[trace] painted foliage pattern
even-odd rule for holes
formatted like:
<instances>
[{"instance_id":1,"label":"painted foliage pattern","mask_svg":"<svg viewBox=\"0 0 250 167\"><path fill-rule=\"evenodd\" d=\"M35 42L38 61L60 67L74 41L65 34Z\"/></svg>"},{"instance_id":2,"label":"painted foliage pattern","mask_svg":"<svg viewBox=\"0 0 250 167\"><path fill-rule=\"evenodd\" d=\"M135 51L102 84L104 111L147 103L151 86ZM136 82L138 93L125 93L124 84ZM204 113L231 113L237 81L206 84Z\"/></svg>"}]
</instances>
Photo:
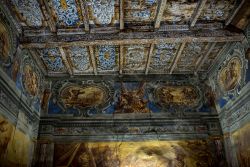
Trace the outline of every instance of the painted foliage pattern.
<instances>
[{"instance_id":1,"label":"painted foliage pattern","mask_svg":"<svg viewBox=\"0 0 250 167\"><path fill-rule=\"evenodd\" d=\"M90 59L87 47L78 47L74 46L76 47L71 47L67 49L70 58L69 58L73 68L77 71L83 72L87 72L92 71L92 66L90 64Z\"/></svg>"},{"instance_id":2,"label":"painted foliage pattern","mask_svg":"<svg viewBox=\"0 0 250 167\"><path fill-rule=\"evenodd\" d=\"M161 44L157 44L155 47L152 58L151 57L151 62L150 66L152 69L152 70L157 72L158 70L163 71L165 71L169 69L170 67L170 65L173 60L173 59L175 56L179 47L179 44L177 43L165 43Z\"/></svg>"},{"instance_id":3,"label":"painted foliage pattern","mask_svg":"<svg viewBox=\"0 0 250 167\"><path fill-rule=\"evenodd\" d=\"M116 67L116 65L117 59L119 55L117 51L117 47L113 46L99 46L95 49L97 49L97 64L100 71L114 71Z\"/></svg>"},{"instance_id":4,"label":"painted foliage pattern","mask_svg":"<svg viewBox=\"0 0 250 167\"><path fill-rule=\"evenodd\" d=\"M18 9L20 13L24 18L29 26L42 26L42 23L43 17L39 4L37 0L12 0Z\"/></svg>"},{"instance_id":5,"label":"painted foliage pattern","mask_svg":"<svg viewBox=\"0 0 250 167\"><path fill-rule=\"evenodd\" d=\"M198 0L194 0L190 1L188 0L168 0L166 6L163 16L163 20L168 22L169 23L173 23L173 24L177 23L180 24L184 24L189 22L191 17L197 6Z\"/></svg>"},{"instance_id":6,"label":"painted foliage pattern","mask_svg":"<svg viewBox=\"0 0 250 167\"><path fill-rule=\"evenodd\" d=\"M76 0L51 0L55 11L56 13L57 18L57 22L59 25L66 26L74 26L78 25L78 26L82 24L81 12L76 3Z\"/></svg>"},{"instance_id":7,"label":"painted foliage pattern","mask_svg":"<svg viewBox=\"0 0 250 167\"><path fill-rule=\"evenodd\" d=\"M149 49L149 46L147 45L128 45L130 46L125 46L124 49L125 54L124 61L124 67L125 72L131 73L132 72L136 70L139 71L145 70L146 66L147 57Z\"/></svg>"},{"instance_id":8,"label":"painted foliage pattern","mask_svg":"<svg viewBox=\"0 0 250 167\"><path fill-rule=\"evenodd\" d=\"M111 23L113 18L115 17L115 0L90 0L89 7L90 5L90 12L91 16L95 19L95 23L102 25L107 25Z\"/></svg>"},{"instance_id":9,"label":"painted foliage pattern","mask_svg":"<svg viewBox=\"0 0 250 167\"><path fill-rule=\"evenodd\" d=\"M49 71L56 72L65 72L65 70L66 70L62 60L60 52L58 48L45 48L47 49L43 49L39 50L41 55L41 58L44 62Z\"/></svg>"},{"instance_id":10,"label":"painted foliage pattern","mask_svg":"<svg viewBox=\"0 0 250 167\"><path fill-rule=\"evenodd\" d=\"M108 167L160 167L173 166L180 167L184 166L189 167L204 167L211 166L226 167L225 158L224 160L220 149L221 149L215 141L211 140L186 140L184 141L158 141L136 142L112 142L106 143L104 142L88 143L55 144L54 165L57 166L62 166L69 165L73 167L80 166L93 167L97 166ZM218 152L215 155L214 152Z\"/></svg>"}]
</instances>

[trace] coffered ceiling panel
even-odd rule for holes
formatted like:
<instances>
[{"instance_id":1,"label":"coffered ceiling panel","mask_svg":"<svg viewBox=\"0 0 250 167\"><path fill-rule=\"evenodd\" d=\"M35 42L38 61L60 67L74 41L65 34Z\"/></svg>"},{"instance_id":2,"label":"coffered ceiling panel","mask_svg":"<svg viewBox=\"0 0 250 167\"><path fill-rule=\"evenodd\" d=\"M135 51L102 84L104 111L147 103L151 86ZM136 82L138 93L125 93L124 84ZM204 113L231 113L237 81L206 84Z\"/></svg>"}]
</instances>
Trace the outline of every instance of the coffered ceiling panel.
<instances>
[{"instance_id":1,"label":"coffered ceiling panel","mask_svg":"<svg viewBox=\"0 0 250 167\"><path fill-rule=\"evenodd\" d=\"M149 45L128 45L124 46L124 62L123 60L124 65L123 69L124 73L143 73L145 72L147 60L149 52Z\"/></svg>"},{"instance_id":2,"label":"coffered ceiling panel","mask_svg":"<svg viewBox=\"0 0 250 167\"><path fill-rule=\"evenodd\" d=\"M169 73L170 68L173 61L176 56L178 50L180 46L180 44L178 43L159 43L161 44L156 44L154 48L153 54L151 60L149 73Z\"/></svg>"},{"instance_id":3,"label":"coffered ceiling panel","mask_svg":"<svg viewBox=\"0 0 250 167\"><path fill-rule=\"evenodd\" d=\"M158 1L156 0L135 0L131 1L124 1L124 11L125 15L124 18L125 22L135 22L133 21L140 22L153 22L156 16L157 11Z\"/></svg>"},{"instance_id":4,"label":"coffered ceiling panel","mask_svg":"<svg viewBox=\"0 0 250 167\"><path fill-rule=\"evenodd\" d=\"M238 6L237 1L238 0L207 0L206 4L200 15L199 20L208 21L224 21L229 18L232 14L233 10L234 9Z\"/></svg>"},{"instance_id":5,"label":"coffered ceiling panel","mask_svg":"<svg viewBox=\"0 0 250 167\"><path fill-rule=\"evenodd\" d=\"M163 16L162 21L165 21L170 24L186 24L190 21L191 17L195 10L197 6L198 2L198 0L191 0L193 1L187 0L168 0L166 6Z\"/></svg>"},{"instance_id":6,"label":"coffered ceiling panel","mask_svg":"<svg viewBox=\"0 0 250 167\"><path fill-rule=\"evenodd\" d=\"M60 73L64 73L66 72L66 68L62 59L61 53L60 52L58 48L47 48L45 49L39 49L38 52L40 53L40 57L41 59L44 63L48 71L49 72Z\"/></svg>"},{"instance_id":7,"label":"coffered ceiling panel","mask_svg":"<svg viewBox=\"0 0 250 167\"><path fill-rule=\"evenodd\" d=\"M57 26L60 27L79 27L83 25L83 20L81 7L79 5L79 1L77 0L50 0L49 3L51 4L52 8L52 13L56 20Z\"/></svg>"},{"instance_id":8,"label":"coffered ceiling panel","mask_svg":"<svg viewBox=\"0 0 250 167\"><path fill-rule=\"evenodd\" d=\"M73 70L74 74L80 74L78 75L85 74L93 74L93 68L90 56L88 47L83 47L73 46L75 47L71 47L65 48L67 56L67 59L70 65Z\"/></svg>"}]
</instances>

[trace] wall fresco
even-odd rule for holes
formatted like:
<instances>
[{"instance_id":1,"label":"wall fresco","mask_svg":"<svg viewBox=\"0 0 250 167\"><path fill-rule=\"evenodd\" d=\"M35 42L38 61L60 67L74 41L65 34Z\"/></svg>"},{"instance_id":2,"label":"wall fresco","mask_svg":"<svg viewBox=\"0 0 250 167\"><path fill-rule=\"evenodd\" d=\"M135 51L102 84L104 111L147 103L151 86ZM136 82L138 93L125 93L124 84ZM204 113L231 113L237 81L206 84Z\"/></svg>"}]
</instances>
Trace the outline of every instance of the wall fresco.
<instances>
[{"instance_id":1,"label":"wall fresco","mask_svg":"<svg viewBox=\"0 0 250 167\"><path fill-rule=\"evenodd\" d=\"M0 60L4 61L2 62L6 62L8 61L11 47L11 42L10 35L7 28L4 24L0 22Z\"/></svg>"},{"instance_id":2,"label":"wall fresco","mask_svg":"<svg viewBox=\"0 0 250 167\"><path fill-rule=\"evenodd\" d=\"M155 97L156 97L158 102L162 105L169 105L184 106L193 107L198 105L199 101L199 95L195 88L190 86L162 86L164 87L160 87L155 90Z\"/></svg>"},{"instance_id":3,"label":"wall fresco","mask_svg":"<svg viewBox=\"0 0 250 167\"><path fill-rule=\"evenodd\" d=\"M30 159L30 148L31 148L33 144L29 137L17 129L15 129L14 125L8 122L5 118L0 115L0 166L11 167L24 167L28 166Z\"/></svg>"},{"instance_id":4,"label":"wall fresco","mask_svg":"<svg viewBox=\"0 0 250 167\"><path fill-rule=\"evenodd\" d=\"M250 141L249 143L250 134L249 132L250 124L248 124L246 125L232 134L233 142L234 140L234 145L237 155L237 156L239 167L246 167L250 166Z\"/></svg>"},{"instance_id":5,"label":"wall fresco","mask_svg":"<svg viewBox=\"0 0 250 167\"><path fill-rule=\"evenodd\" d=\"M229 91L235 88L239 82L241 78L242 66L241 60L237 57L233 57L235 58L231 58L229 62L223 67L219 73L218 78L220 87L225 91Z\"/></svg>"},{"instance_id":6,"label":"wall fresco","mask_svg":"<svg viewBox=\"0 0 250 167\"><path fill-rule=\"evenodd\" d=\"M166 6L165 11L163 15L163 21L166 21L167 23L176 24L187 24L190 20L191 17L197 6L198 2L198 0L168 0Z\"/></svg>"},{"instance_id":7,"label":"wall fresco","mask_svg":"<svg viewBox=\"0 0 250 167\"><path fill-rule=\"evenodd\" d=\"M163 167L169 166L188 167L206 167L210 166L227 167L225 160L221 154L216 151L220 149L215 143L217 141L209 140L185 140L181 141L157 141L135 142L110 142L82 143L60 144L55 144L54 161L54 166L73 166L71 167L79 166L94 167L98 166L107 167Z\"/></svg>"},{"instance_id":8,"label":"wall fresco","mask_svg":"<svg viewBox=\"0 0 250 167\"><path fill-rule=\"evenodd\" d=\"M23 77L23 83L25 88L28 92L30 95L35 96L38 94L39 88L39 80L37 75L36 72L35 73L33 69L30 65L26 65L24 66Z\"/></svg>"},{"instance_id":9,"label":"wall fresco","mask_svg":"<svg viewBox=\"0 0 250 167\"><path fill-rule=\"evenodd\" d=\"M67 108L73 107L78 108L83 108L97 106L103 103L104 103L108 96L106 90L100 87L94 86L83 87L75 86L68 86L61 91L60 96L61 99L66 109Z\"/></svg>"}]
</instances>

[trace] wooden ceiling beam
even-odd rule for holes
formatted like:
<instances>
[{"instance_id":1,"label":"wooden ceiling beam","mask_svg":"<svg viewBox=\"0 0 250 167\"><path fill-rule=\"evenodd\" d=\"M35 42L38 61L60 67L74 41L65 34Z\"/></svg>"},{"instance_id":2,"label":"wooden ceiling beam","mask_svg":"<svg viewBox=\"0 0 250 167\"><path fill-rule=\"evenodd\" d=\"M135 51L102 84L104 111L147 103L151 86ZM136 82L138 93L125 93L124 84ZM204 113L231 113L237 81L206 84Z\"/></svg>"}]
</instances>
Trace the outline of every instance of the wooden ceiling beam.
<instances>
[{"instance_id":1,"label":"wooden ceiling beam","mask_svg":"<svg viewBox=\"0 0 250 167\"><path fill-rule=\"evenodd\" d=\"M124 0L120 0L120 30L123 30L124 28Z\"/></svg>"},{"instance_id":2,"label":"wooden ceiling beam","mask_svg":"<svg viewBox=\"0 0 250 167\"><path fill-rule=\"evenodd\" d=\"M102 45L116 45L139 44L164 43L187 42L229 42L242 41L245 37L243 33L231 32L227 30L209 30L193 31L186 31L180 32L181 31L171 32L135 32L133 33L129 32L125 33L109 34L87 34L75 35L77 34L56 36L51 35L40 37L32 36L27 36L22 38L20 42L23 48L31 48L62 47L79 46Z\"/></svg>"},{"instance_id":3,"label":"wooden ceiling beam","mask_svg":"<svg viewBox=\"0 0 250 167\"><path fill-rule=\"evenodd\" d=\"M170 68L170 74L172 74L178 62L178 61L180 58L185 47L186 43L187 42L183 42L180 47L176 55Z\"/></svg>"},{"instance_id":4,"label":"wooden ceiling beam","mask_svg":"<svg viewBox=\"0 0 250 167\"><path fill-rule=\"evenodd\" d=\"M91 61L91 62L93 69L94 74L97 75L97 69L95 57L94 48L93 46L89 46L89 50Z\"/></svg>"},{"instance_id":5,"label":"wooden ceiling beam","mask_svg":"<svg viewBox=\"0 0 250 167\"><path fill-rule=\"evenodd\" d=\"M66 67L68 72L70 75L71 77L73 75L73 71L68 61L65 50L64 51L63 47L59 47L60 52L61 54L62 60Z\"/></svg>"},{"instance_id":6,"label":"wooden ceiling beam","mask_svg":"<svg viewBox=\"0 0 250 167\"><path fill-rule=\"evenodd\" d=\"M198 19L206 4L207 0L200 0L198 3L197 7L194 12L191 18L190 25L190 27L194 27Z\"/></svg>"},{"instance_id":7,"label":"wooden ceiling beam","mask_svg":"<svg viewBox=\"0 0 250 167\"><path fill-rule=\"evenodd\" d=\"M124 52L124 46L122 45L120 45L120 49L119 62L119 74L122 74L123 66Z\"/></svg>"},{"instance_id":8,"label":"wooden ceiling beam","mask_svg":"<svg viewBox=\"0 0 250 167\"><path fill-rule=\"evenodd\" d=\"M162 17L166 7L167 1L168 0L160 0L158 7L158 8L155 21L154 28L158 29L159 27L160 29L160 24L162 20Z\"/></svg>"},{"instance_id":9,"label":"wooden ceiling beam","mask_svg":"<svg viewBox=\"0 0 250 167\"><path fill-rule=\"evenodd\" d=\"M242 7L245 2L245 0L242 0L240 4L230 17L227 19L225 24L226 26L230 24L238 12Z\"/></svg>"},{"instance_id":10,"label":"wooden ceiling beam","mask_svg":"<svg viewBox=\"0 0 250 167\"><path fill-rule=\"evenodd\" d=\"M84 23L84 28L86 32L89 32L90 31L89 20L88 12L86 3L84 0L84 2L80 0L79 2L82 10L82 15Z\"/></svg>"},{"instance_id":11,"label":"wooden ceiling beam","mask_svg":"<svg viewBox=\"0 0 250 167\"><path fill-rule=\"evenodd\" d=\"M145 72L146 76L148 74L149 68L151 62L152 54L153 56L154 45L156 44L152 43L150 46L150 49L148 55L146 67Z\"/></svg>"}]
</instances>

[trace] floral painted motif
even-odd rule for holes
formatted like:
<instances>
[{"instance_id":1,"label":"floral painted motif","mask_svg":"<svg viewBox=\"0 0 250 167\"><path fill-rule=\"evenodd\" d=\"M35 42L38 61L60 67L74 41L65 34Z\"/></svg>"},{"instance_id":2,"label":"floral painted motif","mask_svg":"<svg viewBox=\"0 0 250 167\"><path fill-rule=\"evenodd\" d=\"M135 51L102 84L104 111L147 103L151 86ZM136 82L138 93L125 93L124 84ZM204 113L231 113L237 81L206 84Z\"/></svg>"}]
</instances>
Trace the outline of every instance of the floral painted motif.
<instances>
[{"instance_id":1,"label":"floral painted motif","mask_svg":"<svg viewBox=\"0 0 250 167\"><path fill-rule=\"evenodd\" d=\"M159 44L155 46L156 50L155 48L154 53L152 57L152 61L151 66L154 70L158 70L167 69L170 67L169 64L173 58L176 53L179 46L178 44L172 43L162 43L164 44Z\"/></svg>"},{"instance_id":2,"label":"floral painted motif","mask_svg":"<svg viewBox=\"0 0 250 167\"><path fill-rule=\"evenodd\" d=\"M116 64L116 50L115 46L99 46L98 49L98 65L99 65L98 67L102 70L113 70Z\"/></svg>"},{"instance_id":3,"label":"floral painted motif","mask_svg":"<svg viewBox=\"0 0 250 167\"><path fill-rule=\"evenodd\" d=\"M62 60L59 50L60 49L55 48L51 48L49 49L45 49L41 50L41 57L44 62L46 65L49 71L56 72L58 72L65 71L65 67Z\"/></svg>"},{"instance_id":4,"label":"floral painted motif","mask_svg":"<svg viewBox=\"0 0 250 167\"><path fill-rule=\"evenodd\" d=\"M53 0L52 2L56 12L58 19L58 24L68 26L74 26L79 24L80 20L77 8L77 4L76 4L75 0Z\"/></svg>"},{"instance_id":5,"label":"floral painted motif","mask_svg":"<svg viewBox=\"0 0 250 167\"><path fill-rule=\"evenodd\" d=\"M91 0L91 4L90 2L92 8L94 17L97 19L100 24L110 24L115 13L115 9L114 4L115 4L115 0Z\"/></svg>"},{"instance_id":6,"label":"floral painted motif","mask_svg":"<svg viewBox=\"0 0 250 167\"><path fill-rule=\"evenodd\" d=\"M39 4L36 0L13 0L13 2L16 6L18 9L20 13L26 20L28 25L33 26L42 26L42 22L43 18L41 10Z\"/></svg>"},{"instance_id":7,"label":"floral painted motif","mask_svg":"<svg viewBox=\"0 0 250 167\"><path fill-rule=\"evenodd\" d=\"M81 71L85 71L90 69L90 63L88 51L86 47L71 47L70 50L70 58L73 65L77 70Z\"/></svg>"}]
</instances>

